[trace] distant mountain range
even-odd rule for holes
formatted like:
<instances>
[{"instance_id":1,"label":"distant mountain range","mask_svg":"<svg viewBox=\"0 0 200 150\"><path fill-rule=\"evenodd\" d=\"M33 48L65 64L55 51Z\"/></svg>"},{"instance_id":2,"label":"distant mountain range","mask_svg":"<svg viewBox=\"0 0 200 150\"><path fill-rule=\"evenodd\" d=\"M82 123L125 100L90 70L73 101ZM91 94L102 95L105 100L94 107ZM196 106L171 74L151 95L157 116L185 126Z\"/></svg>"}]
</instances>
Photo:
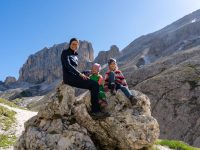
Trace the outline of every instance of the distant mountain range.
<instances>
[{"instance_id":1,"label":"distant mountain range","mask_svg":"<svg viewBox=\"0 0 200 150\"><path fill-rule=\"evenodd\" d=\"M170 55L178 51L182 51L200 44L200 10L198 10L188 15L169 25L160 30L155 32L138 38L132 42L126 47L121 51L122 56L118 59L121 61L128 62L134 60L136 62L141 59L143 59L143 63L142 64L138 64L138 66L150 63L162 57Z\"/></svg>"},{"instance_id":2,"label":"distant mountain range","mask_svg":"<svg viewBox=\"0 0 200 150\"><path fill-rule=\"evenodd\" d=\"M126 47L120 51L116 45L111 46L110 50L106 51L100 51L97 57L94 59L94 51L91 43L86 41L81 41L79 51L78 49L79 54L80 64L79 69L82 70L89 68L91 62L97 62L102 64L106 64L108 59L112 57L118 58L119 63L127 64L131 62L138 67L140 67L143 65L151 63L162 57L170 55L178 51L182 51L200 44L200 11L198 10L190 14L167 26L160 30L155 32L138 38L132 42ZM39 83L46 82L51 83L57 79L61 79L62 75L60 57L62 50L68 47L68 43L62 43L60 44L55 44L53 47L47 48L46 47L34 54L30 56L22 67L19 72L19 77L18 82L25 82L37 84ZM9 86L9 79L4 83Z\"/></svg>"}]
</instances>

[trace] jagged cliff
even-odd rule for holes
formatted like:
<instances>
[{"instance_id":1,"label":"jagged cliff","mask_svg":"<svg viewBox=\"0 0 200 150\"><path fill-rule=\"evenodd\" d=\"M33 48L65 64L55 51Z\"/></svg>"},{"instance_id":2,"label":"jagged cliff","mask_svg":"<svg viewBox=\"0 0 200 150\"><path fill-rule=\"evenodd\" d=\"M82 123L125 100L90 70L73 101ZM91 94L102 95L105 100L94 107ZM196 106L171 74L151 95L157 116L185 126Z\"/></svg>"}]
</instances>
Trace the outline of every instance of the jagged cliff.
<instances>
[{"instance_id":1,"label":"jagged cliff","mask_svg":"<svg viewBox=\"0 0 200 150\"><path fill-rule=\"evenodd\" d=\"M94 62L98 63L102 65L107 64L107 62L109 59L110 58L118 58L120 56L120 52L119 48L115 45L113 45L109 48L111 49L107 51L100 51L97 57L95 58Z\"/></svg>"},{"instance_id":2,"label":"jagged cliff","mask_svg":"<svg viewBox=\"0 0 200 150\"><path fill-rule=\"evenodd\" d=\"M183 51L189 48L196 47L194 46L200 45L200 10L198 10L194 12L185 16L160 30L140 37L136 39L127 46L121 51L121 55L122 54L118 60L123 62L127 64L128 63L132 63L132 65L136 65L138 62L138 68L139 67L148 64L157 60L165 56L168 56L174 53L174 52ZM141 65L139 62L140 62L143 61Z\"/></svg>"},{"instance_id":3,"label":"jagged cliff","mask_svg":"<svg viewBox=\"0 0 200 150\"><path fill-rule=\"evenodd\" d=\"M20 82L27 82L36 84L40 83L45 82L51 83L57 79L62 79L62 74L61 63L60 58L62 50L67 48L69 44L65 43L61 43L63 44L57 44L50 48L45 48L39 51L35 54L34 55L30 55L26 62L20 70L19 81ZM80 45L78 50L79 56L79 69L82 70L86 68L87 68L90 63L90 62L94 60L94 52L91 43L90 43L86 41L80 41Z\"/></svg>"}]
</instances>

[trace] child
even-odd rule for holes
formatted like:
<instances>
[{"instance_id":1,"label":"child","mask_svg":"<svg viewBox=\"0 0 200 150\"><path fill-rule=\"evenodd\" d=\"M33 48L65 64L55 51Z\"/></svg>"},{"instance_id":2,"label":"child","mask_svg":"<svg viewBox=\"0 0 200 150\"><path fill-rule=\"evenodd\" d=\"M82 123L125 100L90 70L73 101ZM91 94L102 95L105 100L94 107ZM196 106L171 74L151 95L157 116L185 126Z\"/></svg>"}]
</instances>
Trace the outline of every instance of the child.
<instances>
[{"instance_id":1,"label":"child","mask_svg":"<svg viewBox=\"0 0 200 150\"><path fill-rule=\"evenodd\" d=\"M110 58L108 62L109 71L107 73L106 71L105 80L105 89L109 89L111 90L111 94L114 95L116 94L116 91L115 90L121 89L122 91L131 102L134 106L137 102L137 98L136 100L135 95L133 95L130 91L126 82L125 78L122 73L118 68L116 60L114 58Z\"/></svg>"},{"instance_id":2,"label":"child","mask_svg":"<svg viewBox=\"0 0 200 150\"><path fill-rule=\"evenodd\" d=\"M100 64L96 63L92 66L91 75L89 77L90 79L95 81L98 82L99 86L99 96L98 94L99 98L99 102L102 107L108 106L107 105L106 96L104 90L103 82L103 78L102 75L99 74L99 73L101 69L101 68Z\"/></svg>"}]
</instances>

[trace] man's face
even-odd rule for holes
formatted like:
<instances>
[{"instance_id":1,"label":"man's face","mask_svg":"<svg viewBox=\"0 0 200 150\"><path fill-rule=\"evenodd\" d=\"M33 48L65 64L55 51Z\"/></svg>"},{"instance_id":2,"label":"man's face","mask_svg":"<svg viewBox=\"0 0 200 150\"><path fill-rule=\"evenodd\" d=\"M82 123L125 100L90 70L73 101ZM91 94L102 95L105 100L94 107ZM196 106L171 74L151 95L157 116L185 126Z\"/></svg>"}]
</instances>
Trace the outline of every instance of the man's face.
<instances>
[{"instance_id":1,"label":"man's face","mask_svg":"<svg viewBox=\"0 0 200 150\"><path fill-rule=\"evenodd\" d=\"M110 70L114 71L116 68L116 64L117 63L113 62L109 65Z\"/></svg>"},{"instance_id":2,"label":"man's face","mask_svg":"<svg viewBox=\"0 0 200 150\"><path fill-rule=\"evenodd\" d=\"M70 48L74 51L76 51L78 49L79 43L78 41L72 41L71 45L70 43Z\"/></svg>"}]
</instances>

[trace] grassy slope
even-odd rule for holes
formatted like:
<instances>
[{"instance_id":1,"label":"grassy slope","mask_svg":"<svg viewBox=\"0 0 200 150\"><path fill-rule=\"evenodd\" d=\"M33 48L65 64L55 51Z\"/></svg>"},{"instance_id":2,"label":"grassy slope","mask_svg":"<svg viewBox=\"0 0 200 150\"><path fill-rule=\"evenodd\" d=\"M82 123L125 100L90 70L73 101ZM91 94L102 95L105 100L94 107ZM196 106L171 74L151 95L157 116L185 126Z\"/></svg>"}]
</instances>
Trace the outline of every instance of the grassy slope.
<instances>
[{"instance_id":1,"label":"grassy slope","mask_svg":"<svg viewBox=\"0 0 200 150\"><path fill-rule=\"evenodd\" d=\"M13 125L16 121L15 114L17 113L13 111L8 109L9 108L6 108L2 106L0 106L0 132L1 130L0 135L0 149L3 148L8 148L8 147L13 145L16 141L16 139L17 139L15 135L11 134L9 134L9 131L12 127ZM9 101L5 99L0 98L0 104L3 104L11 107L21 109L26 110L28 109L19 106L14 103ZM16 100L18 100L17 98ZM7 130L8 132L6 132Z\"/></svg>"},{"instance_id":2,"label":"grassy slope","mask_svg":"<svg viewBox=\"0 0 200 150\"><path fill-rule=\"evenodd\" d=\"M16 136L11 134L1 134L4 132L8 131L16 121L15 116L16 112L13 111L6 108L2 106L0 106L0 128L2 132L0 135L0 147L6 148L7 147L11 145L13 145L16 140Z\"/></svg>"},{"instance_id":3,"label":"grassy slope","mask_svg":"<svg viewBox=\"0 0 200 150\"><path fill-rule=\"evenodd\" d=\"M157 140L156 144L159 145L166 146L172 149L179 150L200 150L200 148L197 148L190 146L187 144L181 141L171 140Z\"/></svg>"},{"instance_id":4,"label":"grassy slope","mask_svg":"<svg viewBox=\"0 0 200 150\"><path fill-rule=\"evenodd\" d=\"M14 103L4 99L0 98L0 103L7 105L11 107L22 109L28 110L24 108L19 106Z\"/></svg>"}]
</instances>

